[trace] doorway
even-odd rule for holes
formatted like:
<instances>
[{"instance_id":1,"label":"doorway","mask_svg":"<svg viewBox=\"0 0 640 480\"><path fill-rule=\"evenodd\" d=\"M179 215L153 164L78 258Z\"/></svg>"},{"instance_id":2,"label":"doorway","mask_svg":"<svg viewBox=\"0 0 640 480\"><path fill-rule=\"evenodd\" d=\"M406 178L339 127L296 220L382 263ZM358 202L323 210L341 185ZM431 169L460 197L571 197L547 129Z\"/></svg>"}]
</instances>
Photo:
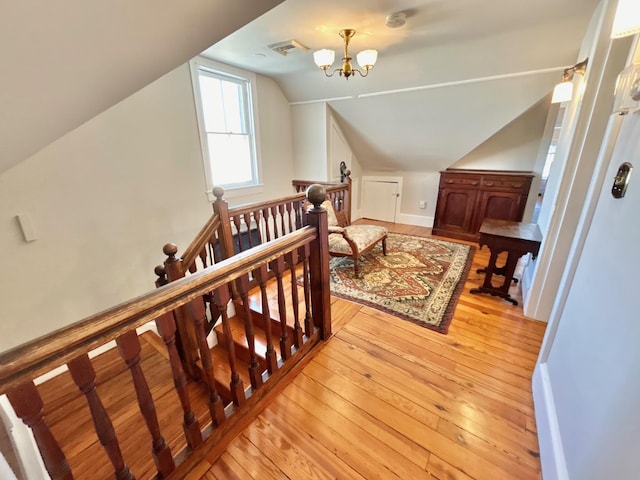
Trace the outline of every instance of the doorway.
<instances>
[{"instance_id":1,"label":"doorway","mask_svg":"<svg viewBox=\"0 0 640 480\"><path fill-rule=\"evenodd\" d=\"M363 218L385 221L395 223L399 212L402 181L402 177L363 177L363 197L362 214Z\"/></svg>"},{"instance_id":2,"label":"doorway","mask_svg":"<svg viewBox=\"0 0 640 480\"><path fill-rule=\"evenodd\" d=\"M541 174L541 179L537 198L533 213L532 222L537 223L539 216L541 207L549 177L551 167L554 159L559 138L566 109L566 104L561 104L558 110L545 161Z\"/></svg>"}]
</instances>

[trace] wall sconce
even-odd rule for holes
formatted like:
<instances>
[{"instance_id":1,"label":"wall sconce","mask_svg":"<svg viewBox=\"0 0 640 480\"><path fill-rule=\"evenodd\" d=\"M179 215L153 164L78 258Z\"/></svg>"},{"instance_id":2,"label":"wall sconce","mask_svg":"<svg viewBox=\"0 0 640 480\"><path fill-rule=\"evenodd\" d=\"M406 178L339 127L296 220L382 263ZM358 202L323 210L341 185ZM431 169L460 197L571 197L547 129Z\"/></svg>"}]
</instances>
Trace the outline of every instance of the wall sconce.
<instances>
[{"instance_id":1,"label":"wall sconce","mask_svg":"<svg viewBox=\"0 0 640 480\"><path fill-rule=\"evenodd\" d=\"M344 76L346 79L358 72L362 77L366 77L369 71L376 63L378 51L374 50L364 50L357 54L357 60L359 65L364 71L364 73L351 65L352 57L349 56L348 48L350 39L355 35L356 31L352 29L344 29L339 32L344 41L344 56L342 59L343 63L341 68L335 70L329 74L327 71L333 63L335 58L335 51L326 49L319 50L314 53L314 60L317 66L324 71L325 75L329 77L338 72L340 76Z\"/></svg>"},{"instance_id":2,"label":"wall sconce","mask_svg":"<svg viewBox=\"0 0 640 480\"><path fill-rule=\"evenodd\" d=\"M635 34L640 32L640 2L637 0L619 0L618 3L611 34L611 38L619 38Z\"/></svg>"},{"instance_id":3,"label":"wall sconce","mask_svg":"<svg viewBox=\"0 0 640 480\"><path fill-rule=\"evenodd\" d=\"M585 75L588 59L585 59L584 61L564 70L562 77L562 81L555 86L552 97L551 103L561 103L569 101L572 99L573 91L573 85L572 81L575 73Z\"/></svg>"}]
</instances>

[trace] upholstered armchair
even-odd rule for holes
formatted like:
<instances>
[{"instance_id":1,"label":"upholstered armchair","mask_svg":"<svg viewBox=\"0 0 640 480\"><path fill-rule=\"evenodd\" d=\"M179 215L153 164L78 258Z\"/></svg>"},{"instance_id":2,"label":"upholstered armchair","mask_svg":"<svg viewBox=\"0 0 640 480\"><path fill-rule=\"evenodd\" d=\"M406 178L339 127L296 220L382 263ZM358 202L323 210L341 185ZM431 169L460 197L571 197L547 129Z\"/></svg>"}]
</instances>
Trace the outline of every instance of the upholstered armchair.
<instances>
[{"instance_id":1,"label":"upholstered armchair","mask_svg":"<svg viewBox=\"0 0 640 480\"><path fill-rule=\"evenodd\" d=\"M360 275L359 268L359 257L373 248L380 240L382 243L383 254L386 255L386 238L389 230L385 227L374 225L351 225L344 212L336 212L330 200L327 200L321 205L327 209L327 213L329 236L329 251L330 255L338 257L352 257L354 264L355 275L357 279Z\"/></svg>"}]
</instances>

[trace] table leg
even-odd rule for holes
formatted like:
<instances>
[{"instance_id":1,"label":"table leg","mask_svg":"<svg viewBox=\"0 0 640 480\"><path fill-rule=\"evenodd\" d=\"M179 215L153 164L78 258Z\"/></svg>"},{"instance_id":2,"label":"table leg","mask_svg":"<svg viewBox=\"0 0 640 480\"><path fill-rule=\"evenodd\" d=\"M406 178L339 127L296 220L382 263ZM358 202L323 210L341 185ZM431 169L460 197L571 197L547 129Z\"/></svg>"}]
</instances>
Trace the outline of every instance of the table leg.
<instances>
[{"instance_id":1,"label":"table leg","mask_svg":"<svg viewBox=\"0 0 640 480\"><path fill-rule=\"evenodd\" d=\"M521 255L519 252L508 251L507 261L504 267L496 267L497 256L504 250L500 249L490 249L491 253L488 266L484 269L485 276L484 281L482 286L470 290L471 294L483 293L487 293L493 296L498 296L510 302L516 307L519 303L509 295L509 288L511 284L517 263ZM504 283L499 287L494 287L491 281L494 274L504 275Z\"/></svg>"}]
</instances>

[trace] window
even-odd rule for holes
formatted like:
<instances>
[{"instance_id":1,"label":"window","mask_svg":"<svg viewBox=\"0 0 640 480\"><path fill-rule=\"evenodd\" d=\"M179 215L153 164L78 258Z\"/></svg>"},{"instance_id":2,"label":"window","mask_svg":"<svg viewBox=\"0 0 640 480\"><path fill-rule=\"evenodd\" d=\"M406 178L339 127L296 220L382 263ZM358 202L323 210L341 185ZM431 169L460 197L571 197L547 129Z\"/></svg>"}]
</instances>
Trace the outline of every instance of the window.
<instances>
[{"instance_id":1,"label":"window","mask_svg":"<svg viewBox=\"0 0 640 480\"><path fill-rule=\"evenodd\" d=\"M259 186L260 172L259 157L257 153L257 138L253 116L255 110L253 102L253 75L201 58L192 61L192 72L201 142L205 167L207 190L210 200L214 200L210 192L214 185L225 188L225 196L234 191L241 194L247 193Z\"/></svg>"}]
</instances>

